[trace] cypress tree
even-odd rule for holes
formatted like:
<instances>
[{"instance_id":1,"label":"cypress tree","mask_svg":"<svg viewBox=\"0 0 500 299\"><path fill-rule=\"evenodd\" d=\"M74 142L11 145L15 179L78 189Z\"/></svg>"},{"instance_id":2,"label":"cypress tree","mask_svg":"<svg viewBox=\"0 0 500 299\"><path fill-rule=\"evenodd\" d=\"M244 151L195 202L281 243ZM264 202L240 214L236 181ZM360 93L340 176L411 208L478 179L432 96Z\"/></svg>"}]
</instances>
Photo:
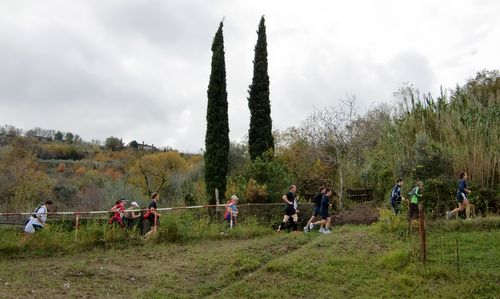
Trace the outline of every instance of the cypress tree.
<instances>
[{"instance_id":1,"label":"cypress tree","mask_svg":"<svg viewBox=\"0 0 500 299\"><path fill-rule=\"evenodd\" d=\"M204 173L205 177L206 191L210 204L215 204L215 188L217 188L221 197L223 197L226 189L226 177L228 170L229 136L228 113L228 109L226 85L226 76L224 52L223 31L223 22L221 22L212 44L212 52L211 71L207 93L208 99L206 121L207 119L207 126L205 140L205 152L204 156L205 164L205 169Z\"/></svg>"},{"instance_id":2,"label":"cypress tree","mask_svg":"<svg viewBox=\"0 0 500 299\"><path fill-rule=\"evenodd\" d=\"M264 16L262 16L257 33L258 37L255 49L254 67L252 83L249 87L249 92L248 103L250 111L249 146L249 153L252 160L254 160L270 149L274 151L274 140L272 134L272 126L271 111L269 95L269 83L267 53L267 43L265 21Z\"/></svg>"}]
</instances>

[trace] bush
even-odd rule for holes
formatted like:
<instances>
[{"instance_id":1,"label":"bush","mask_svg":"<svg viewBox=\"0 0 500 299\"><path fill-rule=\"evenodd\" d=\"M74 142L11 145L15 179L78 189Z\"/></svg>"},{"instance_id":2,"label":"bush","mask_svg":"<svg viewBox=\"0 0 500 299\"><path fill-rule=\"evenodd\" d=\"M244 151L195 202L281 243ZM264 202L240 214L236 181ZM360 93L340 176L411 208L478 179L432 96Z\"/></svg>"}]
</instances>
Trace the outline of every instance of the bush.
<instances>
[{"instance_id":1,"label":"bush","mask_svg":"<svg viewBox=\"0 0 500 299\"><path fill-rule=\"evenodd\" d=\"M475 205L475 209L476 213L484 216L489 213L498 214L500 211L500 194L499 190L495 190L491 188L485 188L487 187L479 189L471 194L471 203Z\"/></svg>"},{"instance_id":2,"label":"bush","mask_svg":"<svg viewBox=\"0 0 500 299\"><path fill-rule=\"evenodd\" d=\"M374 225L376 229L380 232L393 234L399 238L403 238L407 235L408 229L408 223L404 213L400 213L397 217L390 209L381 208L380 213L379 220Z\"/></svg>"},{"instance_id":3,"label":"bush","mask_svg":"<svg viewBox=\"0 0 500 299\"><path fill-rule=\"evenodd\" d=\"M409 264L411 260L411 253L406 249L404 248L401 248L390 251L382 256L379 263L383 267L387 269L397 270L401 270Z\"/></svg>"}]
</instances>

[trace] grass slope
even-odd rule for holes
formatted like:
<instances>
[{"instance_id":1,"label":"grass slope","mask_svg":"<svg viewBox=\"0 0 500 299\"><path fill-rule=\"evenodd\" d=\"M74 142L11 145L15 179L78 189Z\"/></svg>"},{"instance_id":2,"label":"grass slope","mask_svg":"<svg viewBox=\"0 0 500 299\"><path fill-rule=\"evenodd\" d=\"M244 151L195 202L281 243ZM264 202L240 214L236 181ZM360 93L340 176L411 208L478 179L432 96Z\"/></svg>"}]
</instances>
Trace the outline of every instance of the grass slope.
<instances>
[{"instance_id":1,"label":"grass slope","mask_svg":"<svg viewBox=\"0 0 500 299\"><path fill-rule=\"evenodd\" d=\"M425 266L417 260L418 241L406 239L397 234L380 232L376 226L345 226L335 229L331 235L295 233L269 233L257 236L251 235L225 239L199 240L182 243L146 243L141 246L132 246L127 249L99 249L41 256L27 254L4 256L0 262L0 298L27 298L43 296L50 298L114 298L119 297L142 298L332 298L496 298L500 292L500 232L497 218L494 225L485 226L470 224L462 225L460 221L444 225L436 225L428 235L428 261ZM460 260L458 272L455 264L456 240L459 240Z\"/></svg>"}]
</instances>

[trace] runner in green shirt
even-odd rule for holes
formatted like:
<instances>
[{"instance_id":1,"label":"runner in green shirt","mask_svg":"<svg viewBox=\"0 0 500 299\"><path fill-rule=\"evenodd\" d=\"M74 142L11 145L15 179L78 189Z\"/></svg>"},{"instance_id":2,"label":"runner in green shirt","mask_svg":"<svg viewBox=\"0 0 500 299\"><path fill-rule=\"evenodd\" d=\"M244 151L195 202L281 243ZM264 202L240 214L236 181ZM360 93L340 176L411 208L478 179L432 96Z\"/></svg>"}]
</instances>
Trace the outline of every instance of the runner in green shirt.
<instances>
[{"instance_id":1,"label":"runner in green shirt","mask_svg":"<svg viewBox=\"0 0 500 299\"><path fill-rule=\"evenodd\" d=\"M419 204L420 199L422 196L423 186L423 182L421 181L417 181L416 185L412 190L409 195L410 195L410 220L413 219L418 218L419 214L418 204Z\"/></svg>"}]
</instances>

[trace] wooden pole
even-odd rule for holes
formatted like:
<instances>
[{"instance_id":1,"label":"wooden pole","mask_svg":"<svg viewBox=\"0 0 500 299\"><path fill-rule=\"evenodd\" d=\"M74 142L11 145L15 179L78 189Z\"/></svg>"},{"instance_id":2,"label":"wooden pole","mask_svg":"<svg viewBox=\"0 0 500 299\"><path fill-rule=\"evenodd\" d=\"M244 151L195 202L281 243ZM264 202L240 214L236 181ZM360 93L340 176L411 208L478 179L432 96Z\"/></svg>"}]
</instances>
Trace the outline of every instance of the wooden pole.
<instances>
[{"instance_id":1,"label":"wooden pole","mask_svg":"<svg viewBox=\"0 0 500 299\"><path fill-rule=\"evenodd\" d=\"M231 207L230 212L230 227L232 230L233 226L233 211Z\"/></svg>"},{"instance_id":2,"label":"wooden pole","mask_svg":"<svg viewBox=\"0 0 500 299\"><path fill-rule=\"evenodd\" d=\"M421 251L421 255L422 261L425 265L426 259L426 241L425 228L424 213L422 205L420 203L419 208L419 227L420 237Z\"/></svg>"},{"instance_id":3,"label":"wooden pole","mask_svg":"<svg viewBox=\"0 0 500 299\"><path fill-rule=\"evenodd\" d=\"M215 188L215 192L216 206L216 215L218 215L219 209L220 200L219 197L219 192L218 188Z\"/></svg>"},{"instance_id":4,"label":"wooden pole","mask_svg":"<svg viewBox=\"0 0 500 299\"><path fill-rule=\"evenodd\" d=\"M75 228L75 242L77 239L79 227L79 214L77 213L76 212Z\"/></svg>"}]
</instances>

